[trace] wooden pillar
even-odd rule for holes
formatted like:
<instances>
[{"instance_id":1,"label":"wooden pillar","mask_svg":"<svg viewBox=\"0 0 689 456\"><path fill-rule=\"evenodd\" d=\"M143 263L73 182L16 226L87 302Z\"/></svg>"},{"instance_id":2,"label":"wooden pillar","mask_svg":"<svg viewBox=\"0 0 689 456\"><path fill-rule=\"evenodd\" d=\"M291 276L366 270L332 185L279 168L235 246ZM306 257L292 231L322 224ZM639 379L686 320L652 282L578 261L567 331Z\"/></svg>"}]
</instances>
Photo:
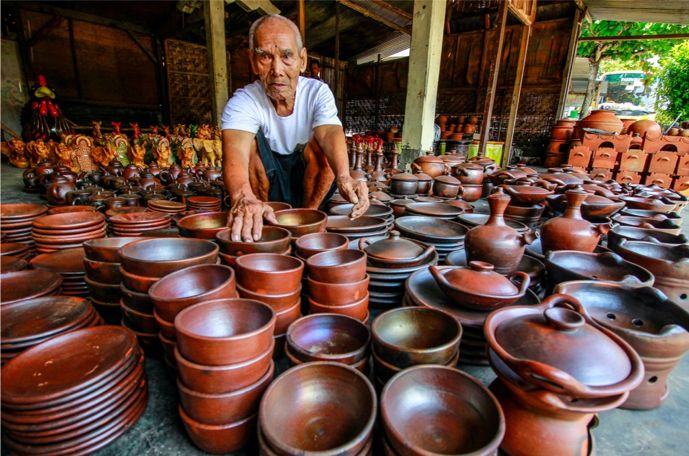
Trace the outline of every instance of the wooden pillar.
<instances>
[{"instance_id":1,"label":"wooden pillar","mask_svg":"<svg viewBox=\"0 0 689 456\"><path fill-rule=\"evenodd\" d=\"M569 45L566 63L563 73L563 77L556 118L559 119L563 117L567 97L570 90L572 69L574 65L578 43L578 39L580 32L583 19L585 15L583 10L577 8L573 20L572 28L569 41Z\"/></svg>"},{"instance_id":2,"label":"wooden pillar","mask_svg":"<svg viewBox=\"0 0 689 456\"><path fill-rule=\"evenodd\" d=\"M212 99L212 118L213 124L219 126L223 110L228 98L228 80L225 39L225 13L224 8L225 4L224 0L208 0L203 2L204 12L204 18L206 33L206 44L208 53Z\"/></svg>"},{"instance_id":3,"label":"wooden pillar","mask_svg":"<svg viewBox=\"0 0 689 456\"><path fill-rule=\"evenodd\" d=\"M301 35L302 43L306 44L305 27L305 0L298 0L298 25Z\"/></svg>"},{"instance_id":4,"label":"wooden pillar","mask_svg":"<svg viewBox=\"0 0 689 456\"><path fill-rule=\"evenodd\" d=\"M516 120L518 112L520 95L526 63L527 52L531 29L531 25L522 25L521 29L520 46L515 78L510 105L510 109L506 133L505 143L502 160L503 167L509 164L512 150L512 143L516 124Z\"/></svg>"},{"instance_id":5,"label":"wooden pillar","mask_svg":"<svg viewBox=\"0 0 689 456\"><path fill-rule=\"evenodd\" d=\"M492 114L499 75L500 66L504 41L508 7L509 2L504 1L500 3L497 22L498 26L498 40L496 52L491 61L490 66L487 90L484 103L483 115L478 156L484 158L490 133Z\"/></svg>"},{"instance_id":6,"label":"wooden pillar","mask_svg":"<svg viewBox=\"0 0 689 456\"><path fill-rule=\"evenodd\" d=\"M429 0L414 0L411 46L409 60L408 79L402 143L405 149L413 151L417 154L421 151L429 151L433 149L434 135L434 125L437 91L442 50L443 35L446 6L445 2ZM404 161L410 157L406 156Z\"/></svg>"}]
</instances>

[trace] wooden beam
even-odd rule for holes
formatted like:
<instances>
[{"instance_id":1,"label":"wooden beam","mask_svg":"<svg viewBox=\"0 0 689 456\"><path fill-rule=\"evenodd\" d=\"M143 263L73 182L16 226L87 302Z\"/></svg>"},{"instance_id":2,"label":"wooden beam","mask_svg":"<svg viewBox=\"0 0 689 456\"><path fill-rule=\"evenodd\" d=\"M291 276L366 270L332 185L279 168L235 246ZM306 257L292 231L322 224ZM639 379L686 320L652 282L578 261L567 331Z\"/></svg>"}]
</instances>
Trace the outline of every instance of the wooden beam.
<instances>
[{"instance_id":1,"label":"wooden beam","mask_svg":"<svg viewBox=\"0 0 689 456\"><path fill-rule=\"evenodd\" d=\"M410 35L411 33L409 29L401 26L394 22L377 14L372 12L363 6L359 4L353 2L349 0L338 0L338 2L351 9L390 28L397 31L405 34Z\"/></svg>"},{"instance_id":2,"label":"wooden beam","mask_svg":"<svg viewBox=\"0 0 689 456\"><path fill-rule=\"evenodd\" d=\"M305 0L298 0L298 25L302 39L302 43L305 43L306 39L305 12Z\"/></svg>"},{"instance_id":3,"label":"wooden beam","mask_svg":"<svg viewBox=\"0 0 689 456\"><path fill-rule=\"evenodd\" d=\"M69 39L70 48L72 59L72 63L74 75L74 79L76 84L77 92L79 98L83 98L83 93L77 56L76 51L74 32L73 23L73 19L68 19Z\"/></svg>"},{"instance_id":4,"label":"wooden beam","mask_svg":"<svg viewBox=\"0 0 689 456\"><path fill-rule=\"evenodd\" d=\"M236 2L240 7L246 11L251 11L258 10L265 15L276 14L280 14L280 9L275 6L270 0L225 0L226 3L231 3Z\"/></svg>"},{"instance_id":5,"label":"wooden beam","mask_svg":"<svg viewBox=\"0 0 689 456\"><path fill-rule=\"evenodd\" d=\"M488 140L490 136L491 120L494 104L497 85L504 42L508 8L508 2L501 2L499 7L497 25L498 23L498 40L496 52L491 61L487 89L484 102L483 117L480 136L480 142L478 154L479 158L485 156Z\"/></svg>"},{"instance_id":6,"label":"wooden beam","mask_svg":"<svg viewBox=\"0 0 689 456\"><path fill-rule=\"evenodd\" d=\"M309 48L314 48L334 37L333 32L335 28L335 24L336 18L332 16L315 26L312 26L309 30L308 40L306 42ZM356 26L360 26L360 18L357 14L350 17L341 14L340 23L340 34Z\"/></svg>"},{"instance_id":7,"label":"wooden beam","mask_svg":"<svg viewBox=\"0 0 689 456\"><path fill-rule=\"evenodd\" d=\"M368 0L372 3L384 9L401 17L410 21L412 20L412 15L409 13L383 0Z\"/></svg>"},{"instance_id":8,"label":"wooden beam","mask_svg":"<svg viewBox=\"0 0 689 456\"><path fill-rule=\"evenodd\" d=\"M579 42L588 41L602 42L615 41L635 41L658 40L664 40L685 39L689 38L689 33L680 33L676 34L645 35L617 36L606 36L584 37L579 38Z\"/></svg>"},{"instance_id":9,"label":"wooden beam","mask_svg":"<svg viewBox=\"0 0 689 456\"><path fill-rule=\"evenodd\" d=\"M26 42L26 46L30 48L47 35L53 30L59 27L65 19L64 17L60 16L54 16L47 22L36 31Z\"/></svg>"},{"instance_id":10,"label":"wooden beam","mask_svg":"<svg viewBox=\"0 0 689 456\"><path fill-rule=\"evenodd\" d=\"M515 7L512 0L508 1L508 7L511 14L517 18L523 25L529 26L533 23L529 15L528 17L525 12Z\"/></svg>"},{"instance_id":11,"label":"wooden beam","mask_svg":"<svg viewBox=\"0 0 689 456\"><path fill-rule=\"evenodd\" d=\"M578 45L578 38L581 30L581 26L585 15L583 10L577 8L573 20L569 41L567 59L563 73L563 77L556 116L558 120L563 117L567 97L569 93L571 82L571 77L572 71L576 57L576 53Z\"/></svg>"},{"instance_id":12,"label":"wooden beam","mask_svg":"<svg viewBox=\"0 0 689 456\"><path fill-rule=\"evenodd\" d=\"M226 54L225 33L225 4L224 0L208 0L203 3L206 34L206 45L208 54L212 99L212 118L214 125L219 125L224 107L228 97L228 87L227 82L228 78Z\"/></svg>"},{"instance_id":13,"label":"wooden beam","mask_svg":"<svg viewBox=\"0 0 689 456\"><path fill-rule=\"evenodd\" d=\"M128 30L125 31L128 35L153 64L156 65L158 64L158 61L154 55L147 49L134 33Z\"/></svg>"},{"instance_id":14,"label":"wooden beam","mask_svg":"<svg viewBox=\"0 0 689 456\"><path fill-rule=\"evenodd\" d=\"M514 135L519 106L520 95L522 87L522 83L525 70L529 40L531 32L531 26L522 25L521 30L520 44L517 67L510 105L510 109L506 131L505 143L501 165L504 167L510 163L512 148L512 143Z\"/></svg>"}]
</instances>

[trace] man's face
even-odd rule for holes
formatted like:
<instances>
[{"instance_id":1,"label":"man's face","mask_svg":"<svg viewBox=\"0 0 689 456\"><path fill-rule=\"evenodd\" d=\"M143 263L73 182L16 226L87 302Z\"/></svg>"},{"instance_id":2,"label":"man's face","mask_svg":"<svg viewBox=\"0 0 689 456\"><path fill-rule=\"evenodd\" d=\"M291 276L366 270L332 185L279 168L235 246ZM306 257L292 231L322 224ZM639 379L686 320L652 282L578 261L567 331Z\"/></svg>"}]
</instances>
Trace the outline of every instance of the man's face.
<instances>
[{"instance_id":1,"label":"man's face","mask_svg":"<svg viewBox=\"0 0 689 456\"><path fill-rule=\"evenodd\" d=\"M292 30L284 21L268 19L257 28L254 40L255 48L250 50L251 63L253 72L259 77L266 93L271 99L277 102L292 102L295 97L298 78L300 73L306 69L307 56L306 49L298 50L295 36Z\"/></svg>"},{"instance_id":2,"label":"man's face","mask_svg":"<svg viewBox=\"0 0 689 456\"><path fill-rule=\"evenodd\" d=\"M313 63L311 66L311 72L313 76L316 76L320 74L320 69L318 64L317 63Z\"/></svg>"}]
</instances>

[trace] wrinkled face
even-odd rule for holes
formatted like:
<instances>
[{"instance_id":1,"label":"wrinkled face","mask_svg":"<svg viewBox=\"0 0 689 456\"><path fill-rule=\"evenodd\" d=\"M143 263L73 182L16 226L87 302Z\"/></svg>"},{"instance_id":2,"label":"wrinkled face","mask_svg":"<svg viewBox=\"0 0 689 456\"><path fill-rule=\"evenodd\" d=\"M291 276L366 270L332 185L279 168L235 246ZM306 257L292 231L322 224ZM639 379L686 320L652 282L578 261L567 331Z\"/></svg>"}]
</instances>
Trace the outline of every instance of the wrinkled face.
<instances>
[{"instance_id":1,"label":"wrinkled face","mask_svg":"<svg viewBox=\"0 0 689 456\"><path fill-rule=\"evenodd\" d=\"M253 72L259 77L266 93L271 100L278 103L290 103L294 101L299 74L306 69L307 59L306 48L298 49L295 35L292 30L284 21L268 19L258 26L253 40L255 48L250 50L251 63Z\"/></svg>"}]
</instances>

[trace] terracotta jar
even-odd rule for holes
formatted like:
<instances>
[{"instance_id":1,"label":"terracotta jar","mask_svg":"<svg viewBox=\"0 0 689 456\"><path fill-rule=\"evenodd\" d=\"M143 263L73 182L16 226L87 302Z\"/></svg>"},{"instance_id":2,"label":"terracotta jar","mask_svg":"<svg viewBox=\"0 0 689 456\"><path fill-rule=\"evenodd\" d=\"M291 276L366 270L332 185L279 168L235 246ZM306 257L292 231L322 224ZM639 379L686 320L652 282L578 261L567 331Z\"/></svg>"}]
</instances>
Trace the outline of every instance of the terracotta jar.
<instances>
[{"instance_id":1,"label":"terracotta jar","mask_svg":"<svg viewBox=\"0 0 689 456\"><path fill-rule=\"evenodd\" d=\"M482 157L474 156L476 157L469 158L469 162L480 165L484 168L484 174L490 174L497 170L497 166L494 160L486 157Z\"/></svg>"},{"instance_id":2,"label":"terracotta jar","mask_svg":"<svg viewBox=\"0 0 689 456\"><path fill-rule=\"evenodd\" d=\"M442 175L444 176L439 176L434 179L433 188L433 195L440 197L447 198L454 198L458 195L460 187L460 181L452 176L446 175Z\"/></svg>"},{"instance_id":3,"label":"terracotta jar","mask_svg":"<svg viewBox=\"0 0 689 456\"><path fill-rule=\"evenodd\" d=\"M504 217L504 212L511 198L499 189L488 197L491 214L487 222L483 225L476 226L467 232L465 239L465 247L467 254L467 261L482 261L494 265L496 272L503 274L509 274L515 271L521 260L524 253L525 245L535 241L535 236L531 231L521 234L506 224Z\"/></svg>"},{"instance_id":4,"label":"terracotta jar","mask_svg":"<svg viewBox=\"0 0 689 456\"><path fill-rule=\"evenodd\" d=\"M614 112L606 110L593 110L588 116L581 120L580 124L580 128L587 128L601 130L608 132L620 133L622 131L623 125L622 121L616 116Z\"/></svg>"},{"instance_id":5,"label":"terracotta jar","mask_svg":"<svg viewBox=\"0 0 689 456\"><path fill-rule=\"evenodd\" d=\"M440 158L430 153L416 158L412 164L413 171L421 171L433 178L437 177L443 174L447 174L449 171L449 166Z\"/></svg>"},{"instance_id":6,"label":"terracotta jar","mask_svg":"<svg viewBox=\"0 0 689 456\"><path fill-rule=\"evenodd\" d=\"M475 184L477 185L482 183L484 176L483 167L475 163L464 163L453 166L453 175L459 179L462 184Z\"/></svg>"},{"instance_id":7,"label":"terracotta jar","mask_svg":"<svg viewBox=\"0 0 689 456\"><path fill-rule=\"evenodd\" d=\"M46 197L50 203L57 205L67 204L67 194L76 190L76 185L73 181L66 177L61 175L54 175L46 191Z\"/></svg>"},{"instance_id":8,"label":"terracotta jar","mask_svg":"<svg viewBox=\"0 0 689 456\"><path fill-rule=\"evenodd\" d=\"M401 237L399 231L395 230L391 230L387 238L369 244L367 238L361 238L359 241L359 249L365 251L370 265L377 267L394 269L395 268L405 268L417 266L427 261L434 251L434 246L426 246L413 240Z\"/></svg>"},{"instance_id":9,"label":"terracotta jar","mask_svg":"<svg viewBox=\"0 0 689 456\"><path fill-rule=\"evenodd\" d=\"M543 252L554 250L576 250L586 252L593 252L600 240L600 236L607 233L612 226L608 223L595 225L582 218L581 211L581 204L590 195L582 190L570 190L566 192L568 204L563 216L547 220L541 227L541 239Z\"/></svg>"},{"instance_id":10,"label":"terracotta jar","mask_svg":"<svg viewBox=\"0 0 689 456\"><path fill-rule=\"evenodd\" d=\"M418 181L417 188L417 194L422 195L428 195L431 190L433 182L433 178L427 174L421 171L416 171L414 174Z\"/></svg>"},{"instance_id":11,"label":"terracotta jar","mask_svg":"<svg viewBox=\"0 0 689 456\"><path fill-rule=\"evenodd\" d=\"M389 189L391 194L396 195L413 195L417 193L418 182L418 178L416 176L409 173L399 173L392 176Z\"/></svg>"},{"instance_id":12,"label":"terracotta jar","mask_svg":"<svg viewBox=\"0 0 689 456\"><path fill-rule=\"evenodd\" d=\"M627 129L627 133L632 135L639 134L643 138L647 134L654 136L658 136L662 135L662 130L660 125L656 122L652 120L648 119L643 119L635 122L630 125Z\"/></svg>"}]
</instances>

